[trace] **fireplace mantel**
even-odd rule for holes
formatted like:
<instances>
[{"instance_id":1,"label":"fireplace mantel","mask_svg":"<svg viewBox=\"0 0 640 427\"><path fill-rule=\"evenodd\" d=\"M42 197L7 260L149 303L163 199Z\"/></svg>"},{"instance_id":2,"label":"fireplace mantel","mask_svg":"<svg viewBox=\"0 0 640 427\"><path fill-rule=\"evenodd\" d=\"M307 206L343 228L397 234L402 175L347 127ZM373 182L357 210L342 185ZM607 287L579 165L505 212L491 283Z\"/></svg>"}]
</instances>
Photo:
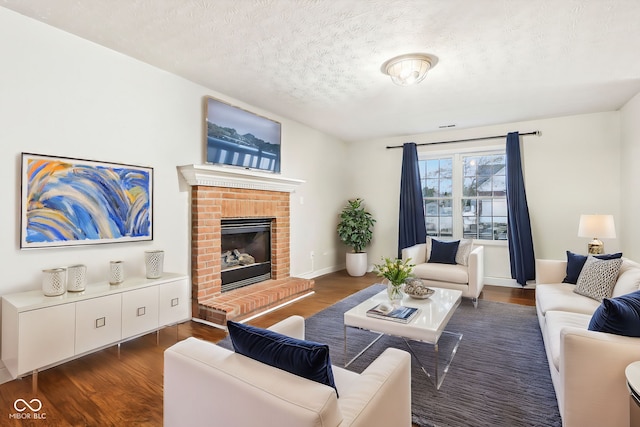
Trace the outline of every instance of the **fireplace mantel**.
<instances>
[{"instance_id":1,"label":"fireplace mantel","mask_svg":"<svg viewBox=\"0 0 640 427\"><path fill-rule=\"evenodd\" d=\"M177 167L191 189L191 259L193 307L193 317L219 325L225 325L227 320L240 320L257 314L309 294L313 290L314 280L290 277L290 198L295 189L306 181L284 177L280 175L237 168L196 164ZM271 278L252 284L222 292L222 219L269 218L271 226Z\"/></svg>"},{"instance_id":2,"label":"fireplace mantel","mask_svg":"<svg viewBox=\"0 0 640 427\"><path fill-rule=\"evenodd\" d=\"M194 186L205 186L235 188L283 192L293 193L297 187L306 182L303 180L282 177L280 174L262 173L250 170L232 168L209 165L199 165L192 164L177 167L189 185Z\"/></svg>"}]
</instances>

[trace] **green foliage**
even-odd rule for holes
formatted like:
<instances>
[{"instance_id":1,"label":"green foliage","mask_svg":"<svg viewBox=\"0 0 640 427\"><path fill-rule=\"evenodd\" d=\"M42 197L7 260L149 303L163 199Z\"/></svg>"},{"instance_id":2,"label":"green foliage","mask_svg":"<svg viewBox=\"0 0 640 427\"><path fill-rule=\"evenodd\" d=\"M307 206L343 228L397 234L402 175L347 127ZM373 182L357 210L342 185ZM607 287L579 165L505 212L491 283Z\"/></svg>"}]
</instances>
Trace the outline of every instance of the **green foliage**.
<instances>
[{"instance_id":1,"label":"green foliage","mask_svg":"<svg viewBox=\"0 0 640 427\"><path fill-rule=\"evenodd\" d=\"M371 242L373 234L372 229L375 222L371 214L364 209L362 199L357 198L353 200L349 200L347 205L343 209L340 215L340 220L337 229L338 234L342 242L348 246L353 248L353 251L357 253L364 252L364 248Z\"/></svg>"}]
</instances>

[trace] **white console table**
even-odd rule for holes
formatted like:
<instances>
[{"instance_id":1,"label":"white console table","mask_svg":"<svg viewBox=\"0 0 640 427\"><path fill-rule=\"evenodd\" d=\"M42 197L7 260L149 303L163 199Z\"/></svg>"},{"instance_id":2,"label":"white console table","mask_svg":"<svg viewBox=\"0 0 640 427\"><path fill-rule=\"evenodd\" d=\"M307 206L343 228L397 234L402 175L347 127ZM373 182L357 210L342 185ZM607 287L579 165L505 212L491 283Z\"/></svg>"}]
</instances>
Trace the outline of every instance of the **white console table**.
<instances>
[{"instance_id":1,"label":"white console table","mask_svg":"<svg viewBox=\"0 0 640 427\"><path fill-rule=\"evenodd\" d=\"M189 276L166 272L160 279L147 279L143 277L128 278L120 285L111 285L107 282L88 284L83 292L76 293L70 292L54 297L44 296L41 290L23 292L2 296L2 360L13 378L33 373L34 388L37 387L37 372L106 347L158 330L166 326L191 319L191 296Z\"/></svg>"}]
</instances>

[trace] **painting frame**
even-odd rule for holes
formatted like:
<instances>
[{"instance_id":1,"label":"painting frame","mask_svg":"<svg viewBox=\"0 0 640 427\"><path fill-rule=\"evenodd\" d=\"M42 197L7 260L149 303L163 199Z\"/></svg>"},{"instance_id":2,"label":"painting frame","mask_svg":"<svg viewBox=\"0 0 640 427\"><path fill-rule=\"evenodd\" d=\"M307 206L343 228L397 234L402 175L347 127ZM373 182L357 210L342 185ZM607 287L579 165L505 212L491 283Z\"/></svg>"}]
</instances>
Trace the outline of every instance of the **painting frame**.
<instances>
[{"instance_id":1,"label":"painting frame","mask_svg":"<svg viewBox=\"0 0 640 427\"><path fill-rule=\"evenodd\" d=\"M21 156L20 235L20 249L30 249L132 242L153 240L153 200L154 172L153 167L22 152Z\"/></svg>"}]
</instances>

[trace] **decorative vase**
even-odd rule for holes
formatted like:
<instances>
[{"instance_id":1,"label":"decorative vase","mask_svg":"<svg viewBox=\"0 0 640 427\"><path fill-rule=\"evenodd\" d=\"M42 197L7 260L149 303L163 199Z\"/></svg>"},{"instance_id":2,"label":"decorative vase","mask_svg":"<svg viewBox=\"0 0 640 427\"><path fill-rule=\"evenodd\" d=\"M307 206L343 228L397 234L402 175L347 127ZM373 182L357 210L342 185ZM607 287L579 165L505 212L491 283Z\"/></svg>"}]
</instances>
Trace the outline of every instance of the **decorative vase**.
<instances>
[{"instance_id":1,"label":"decorative vase","mask_svg":"<svg viewBox=\"0 0 640 427\"><path fill-rule=\"evenodd\" d=\"M124 281L124 261L110 261L109 283L112 285L118 285Z\"/></svg>"},{"instance_id":2,"label":"decorative vase","mask_svg":"<svg viewBox=\"0 0 640 427\"><path fill-rule=\"evenodd\" d=\"M346 268L347 272L350 276L357 277L363 276L367 270L367 253L365 252L356 253L352 252L346 252Z\"/></svg>"},{"instance_id":3,"label":"decorative vase","mask_svg":"<svg viewBox=\"0 0 640 427\"><path fill-rule=\"evenodd\" d=\"M402 288L402 284L394 284L386 278L385 280L387 287L387 292L389 300L393 304L399 304L403 297L404 296Z\"/></svg>"},{"instance_id":4,"label":"decorative vase","mask_svg":"<svg viewBox=\"0 0 640 427\"><path fill-rule=\"evenodd\" d=\"M150 251L145 251L146 278L151 279L155 279L161 277L163 273L164 250L152 250Z\"/></svg>"},{"instance_id":5,"label":"decorative vase","mask_svg":"<svg viewBox=\"0 0 640 427\"><path fill-rule=\"evenodd\" d=\"M73 265L68 267L67 268L67 291L72 292L81 292L85 290L86 284L86 265Z\"/></svg>"},{"instance_id":6,"label":"decorative vase","mask_svg":"<svg viewBox=\"0 0 640 427\"><path fill-rule=\"evenodd\" d=\"M43 270L44 277L43 275L42 289L45 296L58 296L64 294L66 291L66 275L67 271L66 268L55 268Z\"/></svg>"}]
</instances>

